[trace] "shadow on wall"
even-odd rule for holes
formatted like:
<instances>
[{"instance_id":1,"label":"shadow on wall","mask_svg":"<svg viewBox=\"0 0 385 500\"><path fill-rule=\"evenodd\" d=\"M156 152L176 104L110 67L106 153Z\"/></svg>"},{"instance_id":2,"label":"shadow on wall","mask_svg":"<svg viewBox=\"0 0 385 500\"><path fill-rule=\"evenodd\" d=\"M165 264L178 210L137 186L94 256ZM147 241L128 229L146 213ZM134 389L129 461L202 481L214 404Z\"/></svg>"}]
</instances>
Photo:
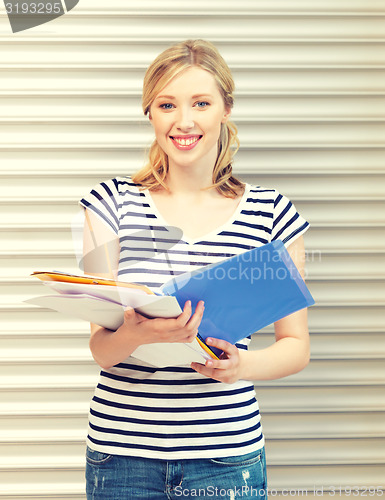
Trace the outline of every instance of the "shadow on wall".
<instances>
[{"instance_id":1,"label":"shadow on wall","mask_svg":"<svg viewBox=\"0 0 385 500\"><path fill-rule=\"evenodd\" d=\"M48 22L62 16L74 8L79 2L79 0L39 0L26 2L22 0L3 0L13 33L23 31L40 25Z\"/></svg>"}]
</instances>

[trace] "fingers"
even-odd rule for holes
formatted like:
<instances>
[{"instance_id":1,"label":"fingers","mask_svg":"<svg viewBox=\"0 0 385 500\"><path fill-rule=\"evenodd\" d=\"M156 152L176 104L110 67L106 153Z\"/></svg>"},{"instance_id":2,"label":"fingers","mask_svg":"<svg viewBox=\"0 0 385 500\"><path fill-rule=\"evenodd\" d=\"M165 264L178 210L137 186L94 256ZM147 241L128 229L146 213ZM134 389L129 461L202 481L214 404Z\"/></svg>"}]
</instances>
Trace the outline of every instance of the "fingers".
<instances>
[{"instance_id":1,"label":"fingers","mask_svg":"<svg viewBox=\"0 0 385 500\"><path fill-rule=\"evenodd\" d=\"M188 301L185 306L184 310L181 316L177 319L177 323L175 324L174 333L179 332L179 341L186 342L192 342L195 338L198 332L198 328L201 322L204 310L204 305L203 301L198 302L194 313L191 317L191 312L192 310L190 301Z\"/></svg>"},{"instance_id":2,"label":"fingers","mask_svg":"<svg viewBox=\"0 0 385 500\"><path fill-rule=\"evenodd\" d=\"M226 383L233 383L239 379L240 359L237 347L223 340L211 338L207 338L205 341L207 345L221 349L223 353L219 360L211 359L207 360L204 364L196 363L192 363L191 366L194 370L203 375L218 381Z\"/></svg>"},{"instance_id":3,"label":"fingers","mask_svg":"<svg viewBox=\"0 0 385 500\"><path fill-rule=\"evenodd\" d=\"M194 332L194 336L195 336L203 315L204 309L204 302L199 300L194 313L191 317L192 309L191 301L186 301L183 311L174 321L170 328L173 330L186 330L187 334Z\"/></svg>"},{"instance_id":4,"label":"fingers","mask_svg":"<svg viewBox=\"0 0 385 500\"><path fill-rule=\"evenodd\" d=\"M222 351L222 354L220 358L221 360L230 358L233 356L237 356L238 354L238 348L234 345L224 340L208 337L205 341L205 343L209 346L211 346L217 348Z\"/></svg>"},{"instance_id":5,"label":"fingers","mask_svg":"<svg viewBox=\"0 0 385 500\"><path fill-rule=\"evenodd\" d=\"M191 330L195 330L198 329L202 319L204 311L204 303L203 301L199 301L193 315L189 320L186 325L186 329L187 328Z\"/></svg>"},{"instance_id":6,"label":"fingers","mask_svg":"<svg viewBox=\"0 0 385 500\"><path fill-rule=\"evenodd\" d=\"M194 313L192 317L191 315L192 311L192 305L190 300L185 303L183 311L179 317L177 318L178 326L181 327L185 326L188 322L193 320L195 321L199 316L201 320L201 318L203 314L204 307L204 303L203 301L199 301L197 305Z\"/></svg>"},{"instance_id":7,"label":"fingers","mask_svg":"<svg viewBox=\"0 0 385 500\"><path fill-rule=\"evenodd\" d=\"M189 320L191 316L192 312L192 305L190 300L187 300L185 304L183 310L183 311L179 317L177 318L178 326L183 327Z\"/></svg>"},{"instance_id":8,"label":"fingers","mask_svg":"<svg viewBox=\"0 0 385 500\"><path fill-rule=\"evenodd\" d=\"M203 301L199 301L196 307L194 314L192 316L192 308L191 301L186 301L182 312L176 319L158 318L149 319L135 312L136 311L128 306L124 312L124 322L128 328L137 328L139 325L144 328L146 332L152 332L150 336L155 336L153 340L163 342L167 341L174 342L192 342L196 336L204 311L204 305Z\"/></svg>"},{"instance_id":9,"label":"fingers","mask_svg":"<svg viewBox=\"0 0 385 500\"><path fill-rule=\"evenodd\" d=\"M135 316L136 314L134 309L130 307L126 307L124 311L124 323L131 322L135 319Z\"/></svg>"}]
</instances>

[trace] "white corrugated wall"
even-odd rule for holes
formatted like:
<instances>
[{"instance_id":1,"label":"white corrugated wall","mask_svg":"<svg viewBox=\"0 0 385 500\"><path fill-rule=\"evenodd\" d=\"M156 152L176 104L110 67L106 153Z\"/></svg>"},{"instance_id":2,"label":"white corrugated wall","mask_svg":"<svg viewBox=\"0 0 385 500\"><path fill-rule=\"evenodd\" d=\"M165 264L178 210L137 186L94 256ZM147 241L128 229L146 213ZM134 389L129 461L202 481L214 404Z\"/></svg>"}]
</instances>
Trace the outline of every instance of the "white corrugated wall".
<instances>
[{"instance_id":1,"label":"white corrugated wall","mask_svg":"<svg viewBox=\"0 0 385 500\"><path fill-rule=\"evenodd\" d=\"M28 277L31 271L45 269L75 270L70 227L79 197L100 180L132 172L143 164L143 148L151 142L152 132L140 109L141 83L145 68L161 50L177 40L202 37L215 42L233 70L237 88L233 118L238 125L242 144L234 170L244 180L277 188L292 199L312 226L305 239L308 250L308 284L318 304L309 311L313 354L309 368L297 375L281 380L256 384L267 438L269 485L279 497L309 488L308 498L314 497L314 486L329 496L349 496L344 487L363 487L359 496L370 496L364 488L384 486L385 470L385 247L384 116L385 106L385 3L380 0L222 0L183 2L172 0L118 1L82 0L68 15L31 30L13 34L2 6L0 13L0 309L0 500L28 498L49 499L84 499L84 449L87 410L98 370L88 351L88 325L22 303L24 299L41 292L41 286ZM271 328L253 339L256 348L273 339Z\"/></svg>"}]
</instances>

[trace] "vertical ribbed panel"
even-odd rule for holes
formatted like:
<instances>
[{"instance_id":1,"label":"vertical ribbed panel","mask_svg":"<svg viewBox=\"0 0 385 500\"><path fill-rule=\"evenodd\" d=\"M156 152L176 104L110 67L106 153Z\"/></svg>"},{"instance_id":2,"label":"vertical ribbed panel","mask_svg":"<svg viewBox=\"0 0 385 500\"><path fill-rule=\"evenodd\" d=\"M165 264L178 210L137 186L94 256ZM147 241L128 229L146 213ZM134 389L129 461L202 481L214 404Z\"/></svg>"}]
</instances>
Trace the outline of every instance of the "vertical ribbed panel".
<instances>
[{"instance_id":1,"label":"vertical ribbed panel","mask_svg":"<svg viewBox=\"0 0 385 500\"><path fill-rule=\"evenodd\" d=\"M238 126L241 144L234 171L245 181L277 188L292 199L313 226L305 238L308 251L307 280L318 304L309 311L313 357L307 370L286 379L256 384L266 435L270 487L283 496L289 491L309 489L308 498L317 498L314 487L342 497L350 496L344 487L381 486L385 468L385 291L385 190L384 173L385 51L385 10L382 0L325 0L321 2L274 0L198 0L188 4L170 0L143 0L135 7L124 1L80 0L78 6L66 16L31 30L13 34L3 9L0 13L0 315L0 499L84 499L84 453L87 410L98 370L88 351L88 325L51 312L28 307L23 300L42 291L39 285L27 277L32 270L48 269L76 270L71 237L71 220L77 209L77 199L99 180L132 172L143 165L144 149L151 142L152 131L140 108L141 83L146 67L157 54L173 42L188 38L207 38L216 44L233 70L237 88L233 117ZM274 341L271 327L253 338L254 349Z\"/></svg>"}]
</instances>

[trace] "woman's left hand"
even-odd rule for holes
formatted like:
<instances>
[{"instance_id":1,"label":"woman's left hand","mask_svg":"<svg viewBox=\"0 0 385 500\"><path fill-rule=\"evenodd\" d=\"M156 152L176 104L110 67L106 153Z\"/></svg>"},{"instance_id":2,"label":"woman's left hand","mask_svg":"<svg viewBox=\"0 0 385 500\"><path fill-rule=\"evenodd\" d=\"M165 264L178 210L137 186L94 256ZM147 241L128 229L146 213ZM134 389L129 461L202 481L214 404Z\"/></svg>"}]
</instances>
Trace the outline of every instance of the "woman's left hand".
<instances>
[{"instance_id":1,"label":"woman's left hand","mask_svg":"<svg viewBox=\"0 0 385 500\"><path fill-rule=\"evenodd\" d=\"M236 382L240 379L241 360L238 348L234 345L226 341L214 338L207 338L205 342L208 346L212 346L224 351L218 360L213 359L207 360L205 364L194 362L190 366L199 373L215 380L229 384Z\"/></svg>"}]
</instances>

